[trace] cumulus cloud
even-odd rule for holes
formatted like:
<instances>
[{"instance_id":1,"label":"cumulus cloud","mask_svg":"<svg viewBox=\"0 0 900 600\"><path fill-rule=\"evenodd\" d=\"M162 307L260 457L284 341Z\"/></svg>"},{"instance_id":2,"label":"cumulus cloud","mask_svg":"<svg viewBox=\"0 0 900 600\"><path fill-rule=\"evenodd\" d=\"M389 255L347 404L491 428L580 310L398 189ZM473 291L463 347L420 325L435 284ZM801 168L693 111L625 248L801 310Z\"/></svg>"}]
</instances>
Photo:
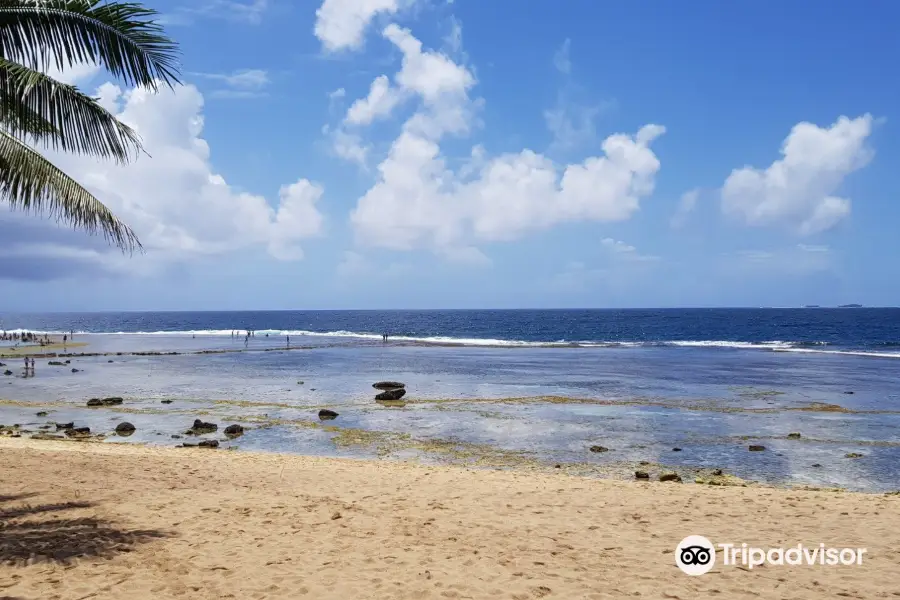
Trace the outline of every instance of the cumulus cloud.
<instances>
[{"instance_id":1,"label":"cumulus cloud","mask_svg":"<svg viewBox=\"0 0 900 600\"><path fill-rule=\"evenodd\" d=\"M732 171L721 190L723 212L751 225L768 226L787 226L802 234L811 234L829 229L851 213L851 200L835 195L845 178L851 173L867 165L874 153L865 143L872 130L873 118L867 114L853 119L843 116L826 129L805 121L795 125L782 145L781 151L782 157L763 170L748 166Z\"/></svg>"},{"instance_id":2,"label":"cumulus cloud","mask_svg":"<svg viewBox=\"0 0 900 600\"><path fill-rule=\"evenodd\" d=\"M305 179L281 187L276 206L272 205L262 196L235 190L211 167L209 146L203 136L203 96L193 85L187 85L154 93L145 89L122 90L113 84L104 84L96 93L106 107L139 133L150 156L142 155L133 164L121 166L87 157L46 152L47 157L90 190L139 235L147 254L127 259L98 239L79 232L60 238L60 231L67 231L52 222L36 219L28 222L33 229L27 241L4 245L8 254L12 247L22 261L32 258L88 261L107 271L114 270L126 263L132 272L150 268L154 264L179 261L256 247L266 248L271 256L285 261L302 258L301 240L321 234L323 218L316 206L323 193L322 187ZM12 212L0 218L6 224L25 216Z\"/></svg>"},{"instance_id":3,"label":"cumulus cloud","mask_svg":"<svg viewBox=\"0 0 900 600\"><path fill-rule=\"evenodd\" d=\"M394 44L403 54L401 70L395 74L393 83L387 75L380 75L373 80L366 98L359 98L351 104L340 126L333 129L326 128L325 133L331 136L332 149L338 156L366 167L370 145L364 143L357 129L368 125L377 120L388 118L403 103L417 96L430 108L430 114L417 119L413 127L426 128L432 131L460 131L469 128L466 91L476 82L473 74L444 54L437 52L423 51L422 44L407 30L392 24L384 29L383 36Z\"/></svg>"},{"instance_id":4,"label":"cumulus cloud","mask_svg":"<svg viewBox=\"0 0 900 600\"><path fill-rule=\"evenodd\" d=\"M405 7L414 4L418 0L324 0L316 12L314 32L326 51L333 51L358 49L362 46L366 30L373 19L380 14L392 15Z\"/></svg>"},{"instance_id":5,"label":"cumulus cloud","mask_svg":"<svg viewBox=\"0 0 900 600\"><path fill-rule=\"evenodd\" d=\"M403 54L401 67L389 86L387 76L380 76L372 86L418 102L414 114L404 122L386 157L378 167L378 180L359 200L350 218L360 244L403 250L425 247L445 256L476 258L474 242L512 240L530 231L544 229L563 222L580 221L608 222L629 219L639 208L641 198L651 194L660 164L649 145L666 130L660 125L645 125L635 134L611 134L601 145L603 153L573 164L558 165L544 155L526 149L489 158L482 147L474 147L470 158L455 170L449 167L440 143L449 135L462 135L471 131L480 101L469 96L477 78L471 70L442 53L424 50L420 41L407 30L391 24L382 32ZM359 115L388 115L390 111L359 111ZM362 124L368 119L358 118L349 120ZM371 91L363 105L369 108Z\"/></svg>"},{"instance_id":6,"label":"cumulus cloud","mask_svg":"<svg viewBox=\"0 0 900 600\"><path fill-rule=\"evenodd\" d=\"M351 125L368 125L378 118L384 117L390 114L402 98L399 90L391 86L389 79L386 75L381 75L372 82L368 97L356 100L349 108L345 118L345 123Z\"/></svg>"}]
</instances>

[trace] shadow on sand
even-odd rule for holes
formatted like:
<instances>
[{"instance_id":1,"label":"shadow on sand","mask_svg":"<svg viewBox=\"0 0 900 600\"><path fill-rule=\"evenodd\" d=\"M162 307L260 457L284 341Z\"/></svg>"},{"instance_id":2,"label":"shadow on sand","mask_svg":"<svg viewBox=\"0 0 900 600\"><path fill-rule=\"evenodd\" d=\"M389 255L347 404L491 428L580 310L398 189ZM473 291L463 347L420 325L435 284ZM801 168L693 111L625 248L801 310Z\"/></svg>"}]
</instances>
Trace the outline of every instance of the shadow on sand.
<instances>
[{"instance_id":1,"label":"shadow on sand","mask_svg":"<svg viewBox=\"0 0 900 600\"><path fill-rule=\"evenodd\" d=\"M21 494L17 495L0 495L0 564L14 566L27 564L29 560L54 562L66 564L77 558L91 557L100 558L110 558L120 553L133 551L136 545L168 536L165 532L154 530L133 530L120 527L108 520L94 516L74 516L70 518L59 517L59 513L67 511L83 511L96 505L88 502L71 502L37 505L1 506L33 497L37 494Z\"/></svg>"}]
</instances>

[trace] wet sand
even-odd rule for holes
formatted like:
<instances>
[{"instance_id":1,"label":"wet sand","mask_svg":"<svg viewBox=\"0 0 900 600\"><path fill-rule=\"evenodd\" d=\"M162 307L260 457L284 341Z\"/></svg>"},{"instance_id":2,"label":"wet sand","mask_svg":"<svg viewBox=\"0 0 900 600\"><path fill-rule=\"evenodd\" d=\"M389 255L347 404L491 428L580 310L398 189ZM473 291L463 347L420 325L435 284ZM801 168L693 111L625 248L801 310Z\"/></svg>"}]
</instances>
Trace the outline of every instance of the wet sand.
<instances>
[{"instance_id":1,"label":"wet sand","mask_svg":"<svg viewBox=\"0 0 900 600\"><path fill-rule=\"evenodd\" d=\"M887 598L900 596L900 585L890 573L900 572L900 495L605 481L559 474L508 472L276 454L4 438L0 440L0 596L19 599L156 598L292 598L340 599L505 598L725 598ZM804 545L867 548L862 566L768 566L751 569L717 564L709 574L690 578L675 566L674 549L682 537L701 534L714 541L768 547Z\"/></svg>"}]
</instances>

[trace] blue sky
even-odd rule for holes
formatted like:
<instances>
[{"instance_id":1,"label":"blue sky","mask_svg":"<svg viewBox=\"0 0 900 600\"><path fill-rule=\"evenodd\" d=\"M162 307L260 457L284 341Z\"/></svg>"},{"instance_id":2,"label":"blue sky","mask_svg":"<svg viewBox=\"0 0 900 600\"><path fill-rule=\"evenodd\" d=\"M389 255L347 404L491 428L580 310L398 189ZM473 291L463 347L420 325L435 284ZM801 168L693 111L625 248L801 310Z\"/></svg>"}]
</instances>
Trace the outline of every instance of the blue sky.
<instances>
[{"instance_id":1,"label":"blue sky","mask_svg":"<svg viewBox=\"0 0 900 600\"><path fill-rule=\"evenodd\" d=\"M586 1L509 3L468 0L245 0L151 1L183 49L184 87L156 96L111 82L104 72L81 66L54 75L97 94L106 107L139 130L151 155L123 168L77 157L50 155L137 230L147 250L145 256L123 257L97 240L25 214L3 213L0 286L7 310L60 310L746 306L858 303L896 306L900 282L897 260L898 186L892 165L900 164L898 57L900 44L890 27L900 19L900 4L874 0L863 5L789 0L779 3L705 1L622 3Z\"/></svg>"}]
</instances>

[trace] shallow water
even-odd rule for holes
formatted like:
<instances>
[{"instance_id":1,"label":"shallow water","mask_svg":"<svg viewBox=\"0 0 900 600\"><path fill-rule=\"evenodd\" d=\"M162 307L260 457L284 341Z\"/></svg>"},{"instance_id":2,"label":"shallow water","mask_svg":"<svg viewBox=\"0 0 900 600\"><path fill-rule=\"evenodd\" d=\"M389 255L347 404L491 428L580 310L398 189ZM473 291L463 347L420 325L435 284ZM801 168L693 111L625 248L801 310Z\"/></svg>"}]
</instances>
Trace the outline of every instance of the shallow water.
<instances>
[{"instance_id":1,"label":"shallow water","mask_svg":"<svg viewBox=\"0 0 900 600\"><path fill-rule=\"evenodd\" d=\"M176 439L197 417L220 424L219 433L205 436L242 449L342 456L385 456L470 462L484 456L488 465L545 464L575 465L588 474L629 477L640 460L677 469L721 468L741 478L781 484L806 484L876 491L900 488L900 361L848 355L795 354L736 348L651 346L587 348L433 346L347 342L338 337L292 336L292 345L304 348L287 350L282 339L256 337L248 343L225 336L153 335L80 335L75 339L89 344L72 352L113 353L109 356L73 357L66 367L47 366L48 359L37 359L36 377L22 378L18 359L4 359L16 375L0 380L0 422L34 429L47 422L73 422L107 434L124 419L138 427L130 438L108 437L107 441L176 445L188 439ZM386 379L406 382L408 403L403 408L382 406L374 401L373 382ZM87 409L88 397L125 396L122 407ZM225 443L221 429L233 422L251 427L241 438ZM320 423L316 413L327 406L341 413L337 420ZM187 353L170 356L134 356L143 350ZM751 443L765 444L765 452L748 452ZM595 444L610 448L602 454L588 451ZM230 351L216 354L189 354L207 350ZM38 410L51 411L45 419L34 416ZM801 432L802 439L787 439L790 432ZM863 458L844 458L853 451Z\"/></svg>"}]
</instances>

